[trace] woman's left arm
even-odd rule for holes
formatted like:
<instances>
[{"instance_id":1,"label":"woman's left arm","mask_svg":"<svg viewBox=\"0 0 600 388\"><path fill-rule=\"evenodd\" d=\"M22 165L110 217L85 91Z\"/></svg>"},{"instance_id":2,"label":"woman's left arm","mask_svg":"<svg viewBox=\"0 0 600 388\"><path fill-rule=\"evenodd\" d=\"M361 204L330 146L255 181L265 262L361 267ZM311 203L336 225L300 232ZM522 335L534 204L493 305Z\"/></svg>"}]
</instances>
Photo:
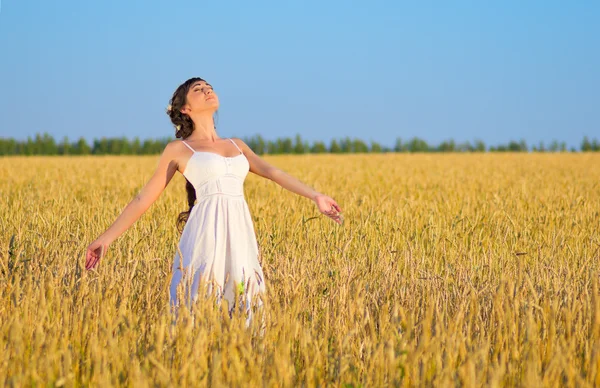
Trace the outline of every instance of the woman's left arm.
<instances>
[{"instance_id":1,"label":"woman's left arm","mask_svg":"<svg viewBox=\"0 0 600 388\"><path fill-rule=\"evenodd\" d=\"M233 138L237 145L241 148L249 162L250 166L250 171L258 175L271 180L278 184L282 187L292 192L310 199L314 201L321 213L326 215L341 225L343 222L342 210L334 199L313 189L296 178L288 174L282 170L270 164L263 159L256 155L248 145L240 139Z\"/></svg>"}]
</instances>

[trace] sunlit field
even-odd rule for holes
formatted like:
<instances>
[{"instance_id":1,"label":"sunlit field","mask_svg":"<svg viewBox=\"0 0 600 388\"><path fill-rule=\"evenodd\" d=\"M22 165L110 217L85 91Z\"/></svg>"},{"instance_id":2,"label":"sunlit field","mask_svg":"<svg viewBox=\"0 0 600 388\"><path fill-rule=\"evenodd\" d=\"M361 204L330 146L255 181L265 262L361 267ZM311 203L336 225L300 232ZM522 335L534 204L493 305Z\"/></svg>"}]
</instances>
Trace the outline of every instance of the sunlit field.
<instances>
[{"instance_id":1,"label":"sunlit field","mask_svg":"<svg viewBox=\"0 0 600 388\"><path fill-rule=\"evenodd\" d=\"M199 299L190 312L184 309L173 325L168 302L172 262L179 237L175 222L178 214L187 209L184 179L179 173L152 207L110 247L107 255L93 272L84 270L85 248L112 223L153 173L159 156L61 157L0 157L0 384L16 386L38 385L219 386L454 386L600 386L600 154L477 154L404 154L267 156L263 158L338 201L346 220L342 227L318 212L315 204L251 173L245 182L245 192L255 225L267 287L266 303L247 329L243 315L229 316L209 299Z\"/></svg>"}]
</instances>

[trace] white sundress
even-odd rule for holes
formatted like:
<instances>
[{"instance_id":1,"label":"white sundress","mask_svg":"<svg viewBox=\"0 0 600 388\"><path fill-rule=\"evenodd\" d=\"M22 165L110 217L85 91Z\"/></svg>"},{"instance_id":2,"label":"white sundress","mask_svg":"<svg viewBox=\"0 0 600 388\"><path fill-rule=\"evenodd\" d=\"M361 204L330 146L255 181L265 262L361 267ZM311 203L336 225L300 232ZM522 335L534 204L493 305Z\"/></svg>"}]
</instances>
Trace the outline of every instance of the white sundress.
<instances>
[{"instance_id":1,"label":"white sundress","mask_svg":"<svg viewBox=\"0 0 600 388\"><path fill-rule=\"evenodd\" d=\"M183 175L195 187L197 203L193 206L183 230L173 264L170 291L170 302L172 307L185 303L189 306L198 299L200 280L204 280L207 287L205 295L210 295L215 289L218 304L224 297L228 302L230 318L236 306L247 314L246 325L251 321L253 305L262 306L263 302L260 296L266 290L263 272L258 259L259 251L251 215L244 196L243 183L249 171L249 162L233 139L229 139L241 153L232 157L226 157L212 152L196 151L186 142L182 141L193 153L186 165ZM185 296L183 300L178 300L177 290L180 283Z\"/></svg>"}]
</instances>

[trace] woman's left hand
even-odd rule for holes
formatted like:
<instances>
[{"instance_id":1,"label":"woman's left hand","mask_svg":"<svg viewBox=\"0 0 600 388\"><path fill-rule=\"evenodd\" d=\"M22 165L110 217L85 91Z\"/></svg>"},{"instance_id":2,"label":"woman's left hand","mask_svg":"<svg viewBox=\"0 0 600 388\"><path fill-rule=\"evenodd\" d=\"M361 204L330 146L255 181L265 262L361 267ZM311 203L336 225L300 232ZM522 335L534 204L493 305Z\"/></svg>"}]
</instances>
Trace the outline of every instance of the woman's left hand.
<instances>
[{"instance_id":1,"label":"woman's left hand","mask_svg":"<svg viewBox=\"0 0 600 388\"><path fill-rule=\"evenodd\" d=\"M336 202L335 200L328 196L323 194L317 194L313 199L315 202L321 213L326 215L331 218L336 222L341 225L343 222L342 210Z\"/></svg>"}]
</instances>

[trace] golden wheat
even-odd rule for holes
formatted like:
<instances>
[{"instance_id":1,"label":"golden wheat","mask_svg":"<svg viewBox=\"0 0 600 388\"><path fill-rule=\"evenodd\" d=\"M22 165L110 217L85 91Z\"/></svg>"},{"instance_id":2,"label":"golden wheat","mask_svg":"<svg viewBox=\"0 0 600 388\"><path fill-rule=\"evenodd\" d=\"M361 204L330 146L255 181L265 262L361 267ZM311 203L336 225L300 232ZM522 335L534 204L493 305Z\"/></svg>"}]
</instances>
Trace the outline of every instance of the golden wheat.
<instances>
[{"instance_id":1,"label":"golden wheat","mask_svg":"<svg viewBox=\"0 0 600 388\"><path fill-rule=\"evenodd\" d=\"M84 271L85 247L107 228L153 173L157 157L0 157L0 297L0 384L14 386L41 384L72 386L86 385L337 386L600 386L600 297L599 292L600 154L384 154L380 155L333 155L265 156L267 160L337 200L347 218L341 227L319 213L313 203L253 174L246 179L245 192L255 224L268 291L262 315L263 333L258 324L245 329L242 315L232 318L203 298L190 311L182 310L173 328L167 300L171 266L179 237L175 224L178 213L186 209L184 179L178 174L156 203L114 243L95 271Z\"/></svg>"}]
</instances>

